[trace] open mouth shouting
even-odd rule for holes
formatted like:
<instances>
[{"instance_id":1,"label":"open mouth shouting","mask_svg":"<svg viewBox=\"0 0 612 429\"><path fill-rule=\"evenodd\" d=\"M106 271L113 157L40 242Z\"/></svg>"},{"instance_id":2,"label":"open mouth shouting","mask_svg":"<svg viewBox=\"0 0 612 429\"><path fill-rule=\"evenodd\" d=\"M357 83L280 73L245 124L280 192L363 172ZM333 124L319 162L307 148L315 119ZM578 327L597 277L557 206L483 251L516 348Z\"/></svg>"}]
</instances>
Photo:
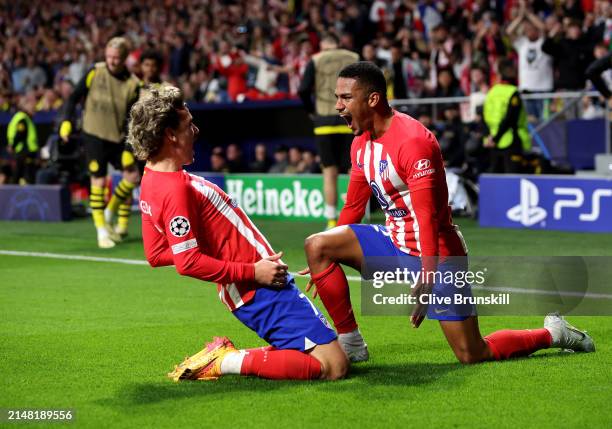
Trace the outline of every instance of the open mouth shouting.
<instances>
[{"instance_id":1,"label":"open mouth shouting","mask_svg":"<svg viewBox=\"0 0 612 429\"><path fill-rule=\"evenodd\" d=\"M352 129L353 129L352 127L353 119L351 114L347 113L343 113L339 115L346 121L348 127Z\"/></svg>"}]
</instances>

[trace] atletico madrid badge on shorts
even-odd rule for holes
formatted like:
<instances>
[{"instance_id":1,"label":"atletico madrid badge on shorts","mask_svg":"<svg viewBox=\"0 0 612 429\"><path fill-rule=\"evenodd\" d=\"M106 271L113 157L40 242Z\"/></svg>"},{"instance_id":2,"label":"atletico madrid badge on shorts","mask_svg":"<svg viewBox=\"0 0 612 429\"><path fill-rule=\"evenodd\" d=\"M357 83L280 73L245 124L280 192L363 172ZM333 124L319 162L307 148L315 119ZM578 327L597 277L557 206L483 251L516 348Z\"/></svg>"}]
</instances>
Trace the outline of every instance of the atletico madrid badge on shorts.
<instances>
[{"instance_id":1,"label":"atletico madrid badge on shorts","mask_svg":"<svg viewBox=\"0 0 612 429\"><path fill-rule=\"evenodd\" d=\"M187 218L181 216L177 216L171 220L169 225L171 234L179 238L187 235L190 229L190 224Z\"/></svg>"}]
</instances>

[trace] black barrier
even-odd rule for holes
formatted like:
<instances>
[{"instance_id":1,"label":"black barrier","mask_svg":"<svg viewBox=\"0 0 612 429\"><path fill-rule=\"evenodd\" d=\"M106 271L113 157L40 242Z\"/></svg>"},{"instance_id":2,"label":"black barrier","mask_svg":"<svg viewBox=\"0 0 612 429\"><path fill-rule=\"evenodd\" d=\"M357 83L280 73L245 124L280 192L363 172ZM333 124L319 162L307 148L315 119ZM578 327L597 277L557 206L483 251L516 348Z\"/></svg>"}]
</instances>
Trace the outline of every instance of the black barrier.
<instances>
[{"instance_id":1,"label":"black barrier","mask_svg":"<svg viewBox=\"0 0 612 429\"><path fill-rule=\"evenodd\" d=\"M200 141L214 142L216 144L240 143L246 140L260 139L266 140L313 137L312 122L298 100L285 100L285 101L253 102L218 104L194 104L189 106L196 124L201 130ZM40 141L42 145L55 130L55 112L51 112L43 114L37 114L34 119L37 126ZM8 113L1 113L0 118L0 137L2 145L6 145L6 127L12 115Z\"/></svg>"},{"instance_id":2,"label":"black barrier","mask_svg":"<svg viewBox=\"0 0 612 429\"><path fill-rule=\"evenodd\" d=\"M55 222L71 220L70 194L67 188L59 185L28 185L24 186L14 185L4 185L0 187L0 220L33 221Z\"/></svg>"}]
</instances>

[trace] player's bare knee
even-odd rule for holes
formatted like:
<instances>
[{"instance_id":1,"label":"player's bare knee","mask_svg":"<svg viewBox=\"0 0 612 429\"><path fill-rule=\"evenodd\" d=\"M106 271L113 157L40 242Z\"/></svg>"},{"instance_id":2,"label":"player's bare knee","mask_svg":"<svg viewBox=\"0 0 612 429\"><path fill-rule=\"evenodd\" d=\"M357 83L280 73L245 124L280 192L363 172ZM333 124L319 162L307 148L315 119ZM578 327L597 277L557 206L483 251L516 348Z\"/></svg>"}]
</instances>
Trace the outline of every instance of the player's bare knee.
<instances>
[{"instance_id":1,"label":"player's bare knee","mask_svg":"<svg viewBox=\"0 0 612 429\"><path fill-rule=\"evenodd\" d=\"M321 379L328 380L338 380L347 376L350 364L346 355L337 342L328 345L322 346L321 345L319 350L315 350L316 356L313 352L314 357L321 363Z\"/></svg>"},{"instance_id":2,"label":"player's bare knee","mask_svg":"<svg viewBox=\"0 0 612 429\"><path fill-rule=\"evenodd\" d=\"M465 364L473 364L478 363L483 361L483 355L479 351L472 349L468 347L460 347L454 350L456 356L460 363Z\"/></svg>"},{"instance_id":3,"label":"player's bare knee","mask_svg":"<svg viewBox=\"0 0 612 429\"><path fill-rule=\"evenodd\" d=\"M332 381L341 379L345 378L348 373L349 365L348 360L343 358L338 358L327 362L326 369L324 376L324 379Z\"/></svg>"},{"instance_id":4,"label":"player's bare knee","mask_svg":"<svg viewBox=\"0 0 612 429\"><path fill-rule=\"evenodd\" d=\"M325 245L325 238L319 233L308 236L305 240L304 246L307 257L311 260L317 260L321 259L324 255Z\"/></svg>"}]
</instances>

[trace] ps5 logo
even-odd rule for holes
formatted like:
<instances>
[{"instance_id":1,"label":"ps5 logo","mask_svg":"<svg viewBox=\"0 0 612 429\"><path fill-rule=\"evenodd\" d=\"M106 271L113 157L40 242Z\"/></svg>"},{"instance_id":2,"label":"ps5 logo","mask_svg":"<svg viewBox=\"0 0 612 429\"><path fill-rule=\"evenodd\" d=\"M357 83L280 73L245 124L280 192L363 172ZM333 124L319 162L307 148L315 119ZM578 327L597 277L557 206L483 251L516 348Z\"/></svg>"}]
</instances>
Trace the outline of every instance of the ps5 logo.
<instances>
[{"instance_id":1,"label":"ps5 logo","mask_svg":"<svg viewBox=\"0 0 612 429\"><path fill-rule=\"evenodd\" d=\"M571 199L557 200L554 205L553 214L554 219L558 220L562 218L562 212L563 208L578 208L582 206L584 202L584 192L580 188L568 187L556 187L553 191L555 195L571 197ZM591 212L578 214L580 221L591 222L598 221L600 214L600 200L604 197L612 197L612 189L603 189L601 188L594 191L591 197Z\"/></svg>"},{"instance_id":2,"label":"ps5 logo","mask_svg":"<svg viewBox=\"0 0 612 429\"><path fill-rule=\"evenodd\" d=\"M532 226L546 219L547 213L545 209L538 206L540 196L537 186L533 183L522 178L520 181L520 203L507 211L507 217L513 221L518 222L527 227ZM579 208L583 206L585 199L584 191L576 187L554 187L553 194L558 197L553 206L553 218L558 221L563 218L564 209ZM594 222L599 219L601 211L601 199L607 197L612 197L612 189L601 188L594 190L591 196L591 211L578 214L579 220L583 222Z\"/></svg>"},{"instance_id":3,"label":"ps5 logo","mask_svg":"<svg viewBox=\"0 0 612 429\"><path fill-rule=\"evenodd\" d=\"M532 226L542 221L546 218L547 214L546 210L538 206L539 200L539 191L535 184L525 179L520 179L520 201L518 205L513 207L507 211L507 217L513 221L518 222L527 227Z\"/></svg>"}]
</instances>

